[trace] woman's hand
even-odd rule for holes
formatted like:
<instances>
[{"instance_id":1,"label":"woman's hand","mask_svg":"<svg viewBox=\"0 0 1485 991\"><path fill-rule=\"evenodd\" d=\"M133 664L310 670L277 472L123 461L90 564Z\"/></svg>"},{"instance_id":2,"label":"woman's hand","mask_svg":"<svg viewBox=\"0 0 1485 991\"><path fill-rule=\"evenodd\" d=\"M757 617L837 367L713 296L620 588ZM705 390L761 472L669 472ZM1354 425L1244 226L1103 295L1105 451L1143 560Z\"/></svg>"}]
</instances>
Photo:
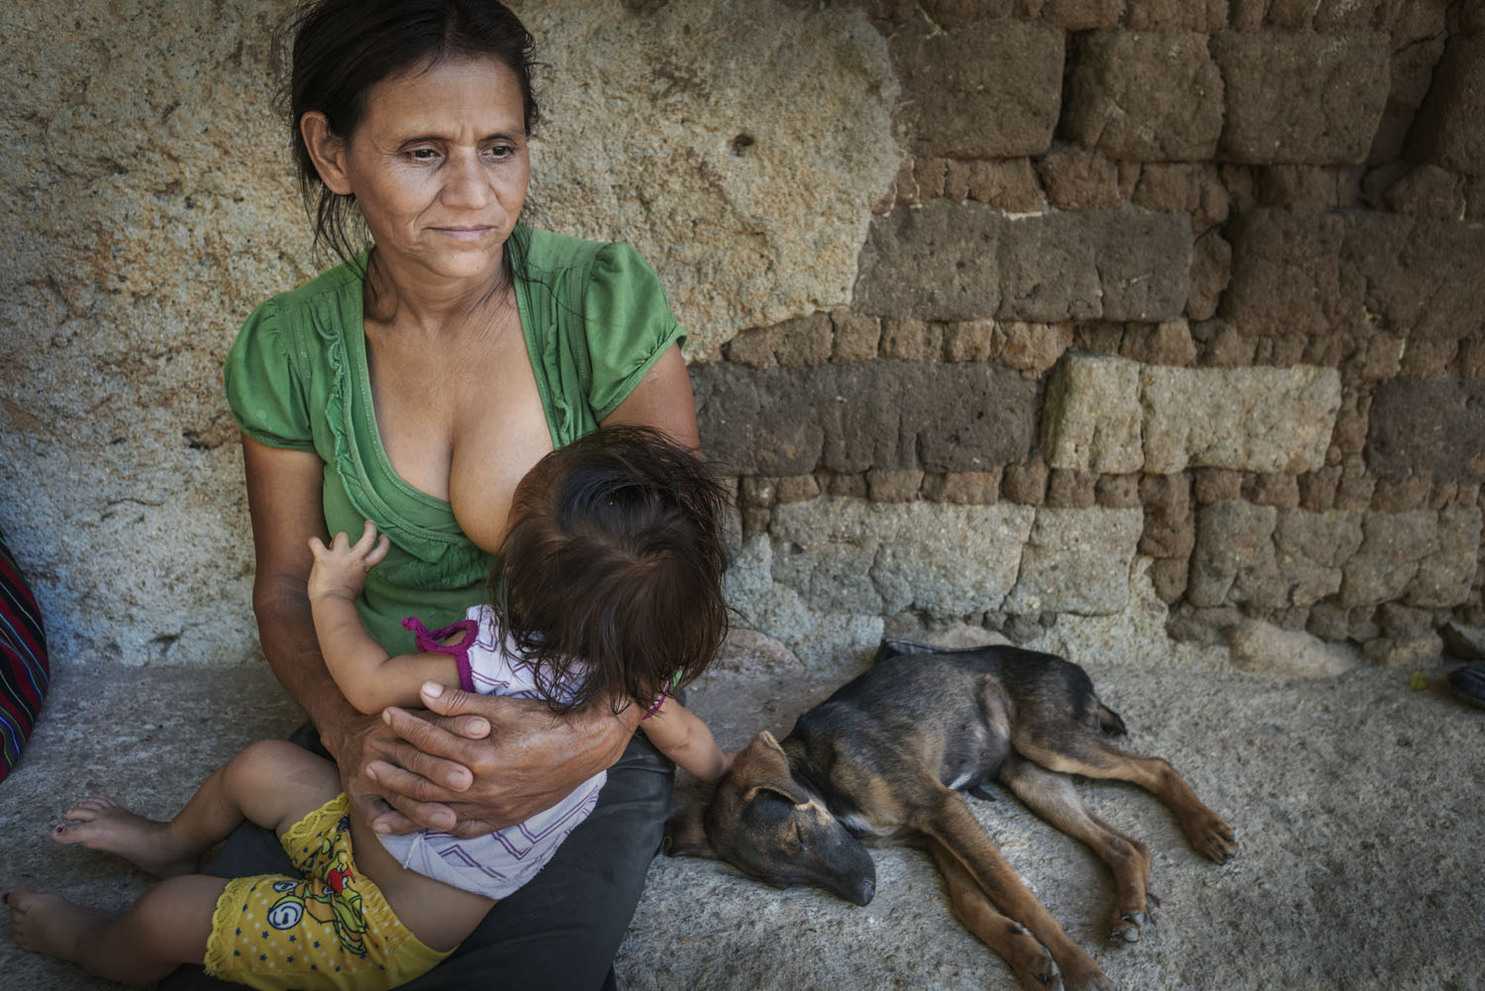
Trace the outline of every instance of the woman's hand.
<instances>
[{"instance_id":1,"label":"woman's hand","mask_svg":"<svg viewBox=\"0 0 1485 991\"><path fill-rule=\"evenodd\" d=\"M370 760L367 789L383 796L394 810L374 818L373 827L381 832L404 832L423 826L469 838L518 823L556 804L586 779L611 766L622 753L644 711L633 705L617 716L602 704L582 713L557 717L541 702L473 694L429 682L421 694L428 713L424 717L393 707L382 715L394 738L368 737L382 758Z\"/></svg>"},{"instance_id":2,"label":"woman's hand","mask_svg":"<svg viewBox=\"0 0 1485 991\"><path fill-rule=\"evenodd\" d=\"M341 777L344 790L353 801L364 805L373 801L377 790L365 773L366 765L382 756L383 748L380 744L394 737L378 715L365 716L348 709L345 714L332 724L320 727L320 741L336 764ZM385 808L384 804L377 803L365 809L368 821Z\"/></svg>"}]
</instances>

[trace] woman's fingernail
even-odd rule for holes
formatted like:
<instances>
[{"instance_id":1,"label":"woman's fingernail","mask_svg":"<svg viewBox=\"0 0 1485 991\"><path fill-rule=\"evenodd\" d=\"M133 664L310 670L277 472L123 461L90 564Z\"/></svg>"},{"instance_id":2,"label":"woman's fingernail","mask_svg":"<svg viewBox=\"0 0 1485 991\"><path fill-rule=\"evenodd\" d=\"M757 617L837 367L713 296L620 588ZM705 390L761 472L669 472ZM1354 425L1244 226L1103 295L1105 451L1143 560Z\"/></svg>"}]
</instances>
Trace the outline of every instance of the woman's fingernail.
<instances>
[{"instance_id":1,"label":"woman's fingernail","mask_svg":"<svg viewBox=\"0 0 1485 991\"><path fill-rule=\"evenodd\" d=\"M383 822L378 822L373 824L374 831L380 834L386 834L390 833L390 826Z\"/></svg>"},{"instance_id":2,"label":"woman's fingernail","mask_svg":"<svg viewBox=\"0 0 1485 991\"><path fill-rule=\"evenodd\" d=\"M444 686L436 682L429 681L424 683L422 690L423 694L431 698L439 698L443 694Z\"/></svg>"}]
</instances>

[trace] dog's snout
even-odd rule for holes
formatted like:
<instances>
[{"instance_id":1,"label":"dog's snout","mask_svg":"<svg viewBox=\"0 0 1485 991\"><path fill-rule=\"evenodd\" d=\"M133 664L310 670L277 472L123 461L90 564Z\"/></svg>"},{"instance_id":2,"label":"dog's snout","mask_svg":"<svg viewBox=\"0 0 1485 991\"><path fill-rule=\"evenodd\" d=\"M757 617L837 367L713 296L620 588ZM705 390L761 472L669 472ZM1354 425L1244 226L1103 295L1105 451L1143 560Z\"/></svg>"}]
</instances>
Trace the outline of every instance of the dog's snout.
<instances>
[{"instance_id":1,"label":"dog's snout","mask_svg":"<svg viewBox=\"0 0 1485 991\"><path fill-rule=\"evenodd\" d=\"M852 901L859 906L866 906L873 900L876 890L876 881L871 878L863 878L858 884Z\"/></svg>"}]
</instances>

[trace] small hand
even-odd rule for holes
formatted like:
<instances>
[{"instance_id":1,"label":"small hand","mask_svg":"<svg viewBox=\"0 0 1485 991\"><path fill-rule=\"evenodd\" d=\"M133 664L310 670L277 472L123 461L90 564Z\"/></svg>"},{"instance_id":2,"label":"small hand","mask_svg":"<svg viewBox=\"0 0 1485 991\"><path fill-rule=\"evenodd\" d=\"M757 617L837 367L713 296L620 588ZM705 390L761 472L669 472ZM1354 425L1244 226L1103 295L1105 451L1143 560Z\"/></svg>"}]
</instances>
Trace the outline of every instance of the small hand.
<instances>
[{"instance_id":1,"label":"small hand","mask_svg":"<svg viewBox=\"0 0 1485 991\"><path fill-rule=\"evenodd\" d=\"M384 535L379 535L373 522L367 519L361 538L353 546L344 532L337 533L328 548L318 537L311 537L308 543L314 559L308 580L308 595L312 603L316 599L335 597L354 600L362 590L367 572L385 558L389 549L389 539Z\"/></svg>"}]
</instances>

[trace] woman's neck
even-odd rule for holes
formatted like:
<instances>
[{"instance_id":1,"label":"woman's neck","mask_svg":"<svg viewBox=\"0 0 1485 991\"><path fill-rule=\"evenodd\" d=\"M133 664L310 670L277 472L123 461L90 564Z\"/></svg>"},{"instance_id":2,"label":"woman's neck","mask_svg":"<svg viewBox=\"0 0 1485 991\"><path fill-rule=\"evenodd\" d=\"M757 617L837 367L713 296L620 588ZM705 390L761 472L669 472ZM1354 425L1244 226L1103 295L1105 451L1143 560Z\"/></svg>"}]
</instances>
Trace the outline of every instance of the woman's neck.
<instances>
[{"instance_id":1,"label":"woman's neck","mask_svg":"<svg viewBox=\"0 0 1485 991\"><path fill-rule=\"evenodd\" d=\"M440 336L469 322L472 317L504 304L509 280L501 252L489 272L467 277L447 277L431 271L411 260L399 259L374 248L368 257L366 281L366 319L379 323L420 330L430 336Z\"/></svg>"}]
</instances>

